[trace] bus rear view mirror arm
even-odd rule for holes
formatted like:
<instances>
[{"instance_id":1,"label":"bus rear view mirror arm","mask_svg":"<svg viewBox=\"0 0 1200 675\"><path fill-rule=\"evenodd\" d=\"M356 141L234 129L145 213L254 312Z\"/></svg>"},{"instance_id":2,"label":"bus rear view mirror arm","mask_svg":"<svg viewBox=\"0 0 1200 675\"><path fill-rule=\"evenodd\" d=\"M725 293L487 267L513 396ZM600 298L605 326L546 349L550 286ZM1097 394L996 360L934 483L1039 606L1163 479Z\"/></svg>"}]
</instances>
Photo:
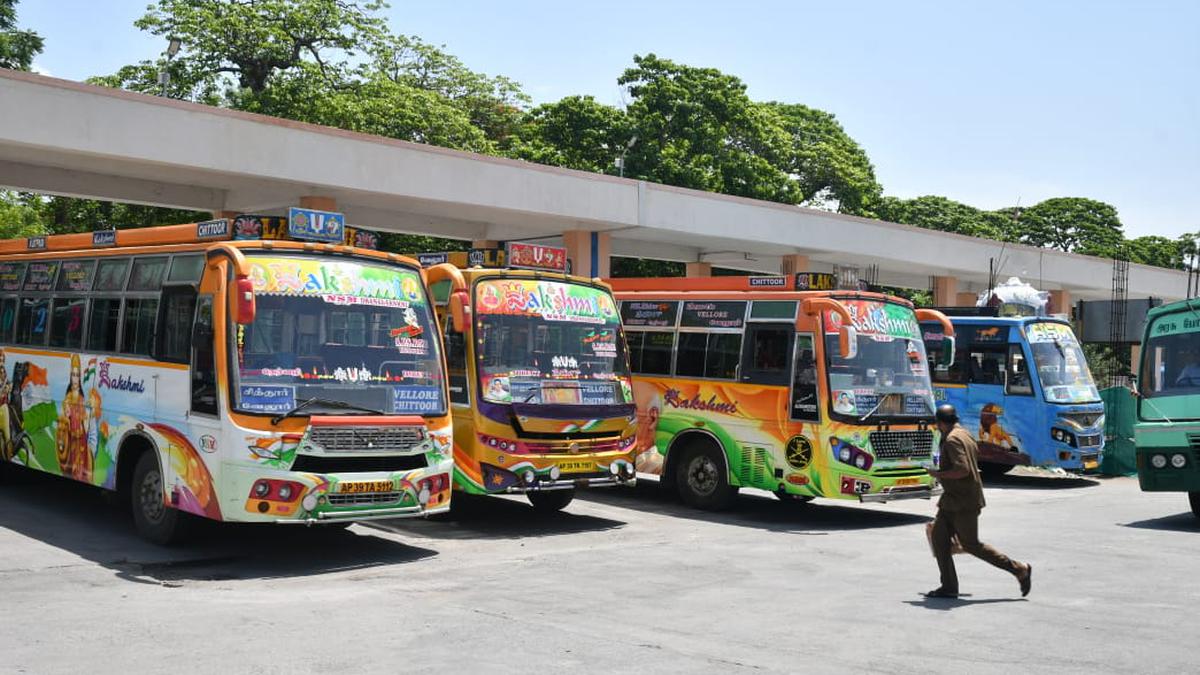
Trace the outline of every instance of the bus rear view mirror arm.
<instances>
[{"instance_id":1,"label":"bus rear view mirror arm","mask_svg":"<svg viewBox=\"0 0 1200 675\"><path fill-rule=\"evenodd\" d=\"M806 315L815 316L824 311L830 311L839 316L842 324L838 331L839 337L839 351L843 359L853 359L857 354L857 332L853 325L853 319L847 308L841 303L834 299L826 297L807 298L802 302L801 311Z\"/></svg>"},{"instance_id":2,"label":"bus rear view mirror arm","mask_svg":"<svg viewBox=\"0 0 1200 675\"><path fill-rule=\"evenodd\" d=\"M450 285L450 292L448 300L454 331L461 333L466 333L472 321L472 316L467 285L461 271L455 266L449 263L440 263L423 270L426 282L430 286L447 280Z\"/></svg>"},{"instance_id":3,"label":"bus rear view mirror arm","mask_svg":"<svg viewBox=\"0 0 1200 675\"><path fill-rule=\"evenodd\" d=\"M213 254L222 254L228 257L233 268L234 278L234 307L235 311L234 316L237 324L246 325L253 323L256 313L256 304L252 281L249 276L249 266L245 257L239 248L227 242L212 245L206 252L209 258L208 265L213 268L217 265Z\"/></svg>"},{"instance_id":4,"label":"bus rear view mirror arm","mask_svg":"<svg viewBox=\"0 0 1200 675\"><path fill-rule=\"evenodd\" d=\"M942 353L939 360L941 364L948 368L954 364L956 345L955 331L952 323L946 315L939 311L927 308L919 308L914 311L919 322L937 321L943 328L943 338L941 348Z\"/></svg>"}]
</instances>

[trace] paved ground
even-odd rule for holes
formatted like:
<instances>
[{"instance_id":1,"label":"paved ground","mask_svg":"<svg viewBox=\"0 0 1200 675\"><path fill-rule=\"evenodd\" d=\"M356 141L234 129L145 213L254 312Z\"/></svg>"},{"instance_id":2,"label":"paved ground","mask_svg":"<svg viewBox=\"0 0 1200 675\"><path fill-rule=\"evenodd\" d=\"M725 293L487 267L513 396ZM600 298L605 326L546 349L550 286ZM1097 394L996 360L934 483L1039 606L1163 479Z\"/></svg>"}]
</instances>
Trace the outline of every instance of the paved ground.
<instances>
[{"instance_id":1,"label":"paved ground","mask_svg":"<svg viewBox=\"0 0 1200 675\"><path fill-rule=\"evenodd\" d=\"M960 579L971 598L924 602L917 594L936 585L936 571L922 532L933 507L926 501L867 507L831 501L795 507L758 494L741 496L734 511L718 515L693 512L660 495L650 481L630 490L596 491L572 504L569 514L540 518L516 498L476 500L469 513L441 521L397 521L340 532L285 528L205 527L191 546L164 551L138 540L128 519L93 491L55 479L26 476L0 490L0 672L423 672L485 669L490 672L785 672L1175 672L1195 670L1200 610L1200 528L1180 495L1143 495L1131 478L1099 481L1018 477L991 484L983 524L984 539L1036 566L1034 593L1022 601L1013 579L975 560L960 557Z\"/></svg>"}]
</instances>

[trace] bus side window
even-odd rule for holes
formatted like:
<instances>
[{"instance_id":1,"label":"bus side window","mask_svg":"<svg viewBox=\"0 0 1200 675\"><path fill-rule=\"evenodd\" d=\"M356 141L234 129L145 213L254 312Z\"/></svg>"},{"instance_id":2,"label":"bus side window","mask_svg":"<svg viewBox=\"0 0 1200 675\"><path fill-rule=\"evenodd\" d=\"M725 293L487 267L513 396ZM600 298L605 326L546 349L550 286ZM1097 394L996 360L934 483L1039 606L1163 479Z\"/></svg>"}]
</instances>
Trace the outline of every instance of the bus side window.
<instances>
[{"instance_id":1,"label":"bus side window","mask_svg":"<svg viewBox=\"0 0 1200 675\"><path fill-rule=\"evenodd\" d=\"M777 326L751 325L748 329L745 350L745 359L742 365L741 381L772 385L787 385L791 351L791 340L794 330L792 326L781 327Z\"/></svg>"},{"instance_id":2,"label":"bus side window","mask_svg":"<svg viewBox=\"0 0 1200 675\"><path fill-rule=\"evenodd\" d=\"M97 298L91 300L87 341L87 349L91 351L112 352L118 351L118 334L121 300L113 298Z\"/></svg>"},{"instance_id":3,"label":"bus side window","mask_svg":"<svg viewBox=\"0 0 1200 675\"><path fill-rule=\"evenodd\" d=\"M213 300L211 295L200 296L196 304L195 322L191 334L191 408L193 412L214 415L218 413L217 396L217 385L214 354Z\"/></svg>"},{"instance_id":4,"label":"bus side window","mask_svg":"<svg viewBox=\"0 0 1200 675\"><path fill-rule=\"evenodd\" d=\"M136 355L149 355L158 306L158 298L131 298L126 301L122 327L121 352Z\"/></svg>"},{"instance_id":5,"label":"bus side window","mask_svg":"<svg viewBox=\"0 0 1200 675\"><path fill-rule=\"evenodd\" d=\"M814 350L814 342L812 334L796 334L795 357L792 385L790 414L792 420L819 422L820 418L818 402L817 367Z\"/></svg>"},{"instance_id":6,"label":"bus side window","mask_svg":"<svg viewBox=\"0 0 1200 675\"><path fill-rule=\"evenodd\" d=\"M709 334L705 366L705 378L734 379L737 375L741 354L742 334Z\"/></svg>"},{"instance_id":7,"label":"bus side window","mask_svg":"<svg viewBox=\"0 0 1200 675\"><path fill-rule=\"evenodd\" d=\"M50 300L46 298L26 298L21 300L21 305L18 317L16 343L26 345L44 345L46 340L50 310Z\"/></svg>"},{"instance_id":8,"label":"bus side window","mask_svg":"<svg viewBox=\"0 0 1200 675\"><path fill-rule=\"evenodd\" d=\"M630 331L625 334L629 351L631 371L636 374L657 375L671 375L672 352L674 345L674 333L662 331Z\"/></svg>"},{"instance_id":9,"label":"bus side window","mask_svg":"<svg viewBox=\"0 0 1200 675\"><path fill-rule=\"evenodd\" d=\"M466 372L466 341L463 333L455 331L451 319L447 316L444 323L445 347L448 372L448 380L451 402L458 404L469 404L468 380Z\"/></svg>"},{"instance_id":10,"label":"bus side window","mask_svg":"<svg viewBox=\"0 0 1200 675\"><path fill-rule=\"evenodd\" d=\"M50 336L49 343L51 347L71 349L79 349L83 347L84 333L84 317L87 301L83 298L59 298L54 300L52 312Z\"/></svg>"},{"instance_id":11,"label":"bus side window","mask_svg":"<svg viewBox=\"0 0 1200 675\"><path fill-rule=\"evenodd\" d=\"M967 365L969 373L969 382L974 384L1003 385L1008 351L1007 346L997 347L973 345L969 348Z\"/></svg>"},{"instance_id":12,"label":"bus side window","mask_svg":"<svg viewBox=\"0 0 1200 675\"><path fill-rule=\"evenodd\" d=\"M16 316L17 302L16 298L4 298L0 303L0 342L8 342L12 340Z\"/></svg>"},{"instance_id":13,"label":"bus side window","mask_svg":"<svg viewBox=\"0 0 1200 675\"><path fill-rule=\"evenodd\" d=\"M1028 364L1023 351L1021 344L1010 344L1006 393L1014 395L1032 395L1033 392Z\"/></svg>"},{"instance_id":14,"label":"bus side window","mask_svg":"<svg viewBox=\"0 0 1200 675\"><path fill-rule=\"evenodd\" d=\"M189 344L192 332L197 295L195 289L190 286L167 287L162 294L161 312L158 318L157 345L157 358L164 361L180 363L187 363L189 359Z\"/></svg>"}]
</instances>

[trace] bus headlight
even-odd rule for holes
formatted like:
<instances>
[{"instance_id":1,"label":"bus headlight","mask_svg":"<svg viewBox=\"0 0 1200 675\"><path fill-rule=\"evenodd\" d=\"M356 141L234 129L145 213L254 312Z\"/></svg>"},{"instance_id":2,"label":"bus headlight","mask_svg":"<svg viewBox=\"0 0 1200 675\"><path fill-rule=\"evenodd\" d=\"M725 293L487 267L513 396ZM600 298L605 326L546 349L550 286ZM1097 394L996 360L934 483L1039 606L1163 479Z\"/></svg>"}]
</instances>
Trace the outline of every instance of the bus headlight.
<instances>
[{"instance_id":1,"label":"bus headlight","mask_svg":"<svg viewBox=\"0 0 1200 675\"><path fill-rule=\"evenodd\" d=\"M1186 464L1186 456L1182 454L1175 454L1171 456L1170 462L1173 468L1180 469L1184 468Z\"/></svg>"},{"instance_id":2,"label":"bus headlight","mask_svg":"<svg viewBox=\"0 0 1200 675\"><path fill-rule=\"evenodd\" d=\"M283 501L289 501L293 493L290 485L286 483L279 487L278 492L279 499Z\"/></svg>"},{"instance_id":3,"label":"bus headlight","mask_svg":"<svg viewBox=\"0 0 1200 675\"><path fill-rule=\"evenodd\" d=\"M1165 468L1167 464L1167 459L1165 455L1160 454L1156 454L1151 457L1151 463L1154 468L1159 469Z\"/></svg>"},{"instance_id":4,"label":"bus headlight","mask_svg":"<svg viewBox=\"0 0 1200 675\"><path fill-rule=\"evenodd\" d=\"M526 470L523 474L523 479L526 484L534 484L536 480L536 474L531 470Z\"/></svg>"},{"instance_id":5,"label":"bus headlight","mask_svg":"<svg viewBox=\"0 0 1200 675\"><path fill-rule=\"evenodd\" d=\"M549 472L549 476L551 480L557 480L561 474L561 469L557 466L552 466Z\"/></svg>"},{"instance_id":6,"label":"bus headlight","mask_svg":"<svg viewBox=\"0 0 1200 675\"><path fill-rule=\"evenodd\" d=\"M1052 428L1051 433L1053 440L1066 444L1072 447L1076 447L1076 440L1074 434L1065 430L1057 428Z\"/></svg>"}]
</instances>

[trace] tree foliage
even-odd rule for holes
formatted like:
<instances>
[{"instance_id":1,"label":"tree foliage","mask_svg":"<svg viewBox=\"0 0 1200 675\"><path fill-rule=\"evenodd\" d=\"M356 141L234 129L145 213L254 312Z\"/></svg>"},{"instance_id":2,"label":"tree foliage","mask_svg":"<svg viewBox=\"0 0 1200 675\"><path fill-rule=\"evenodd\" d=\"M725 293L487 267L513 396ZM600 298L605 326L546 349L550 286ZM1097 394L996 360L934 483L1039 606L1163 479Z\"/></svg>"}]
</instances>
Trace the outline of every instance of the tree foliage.
<instances>
[{"instance_id":1,"label":"tree foliage","mask_svg":"<svg viewBox=\"0 0 1200 675\"><path fill-rule=\"evenodd\" d=\"M1121 253L1124 238L1122 225L1114 207L1106 203L1090 199L1074 197L1062 197L1045 200L1021 212L1020 217L1021 242L1031 245L1096 256L1113 257Z\"/></svg>"},{"instance_id":2,"label":"tree foliage","mask_svg":"<svg viewBox=\"0 0 1200 675\"><path fill-rule=\"evenodd\" d=\"M0 68L28 71L32 66L34 58L43 51L44 41L38 34L32 31L18 29L16 8L17 0L0 0Z\"/></svg>"}]
</instances>

